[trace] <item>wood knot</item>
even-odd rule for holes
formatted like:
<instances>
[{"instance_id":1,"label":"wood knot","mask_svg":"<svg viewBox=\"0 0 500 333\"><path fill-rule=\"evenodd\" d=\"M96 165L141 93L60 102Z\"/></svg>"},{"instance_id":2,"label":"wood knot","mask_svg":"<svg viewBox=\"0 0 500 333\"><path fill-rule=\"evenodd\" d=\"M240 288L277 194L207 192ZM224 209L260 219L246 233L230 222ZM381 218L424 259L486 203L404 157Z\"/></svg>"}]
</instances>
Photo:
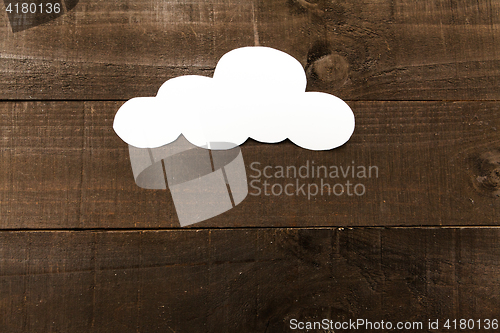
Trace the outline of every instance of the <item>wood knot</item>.
<instances>
[{"instance_id":1,"label":"wood knot","mask_svg":"<svg viewBox=\"0 0 500 333\"><path fill-rule=\"evenodd\" d=\"M474 187L483 194L494 197L500 197L500 147L499 149L491 150L471 157L470 159L472 166L472 179Z\"/></svg>"},{"instance_id":2,"label":"wood knot","mask_svg":"<svg viewBox=\"0 0 500 333\"><path fill-rule=\"evenodd\" d=\"M308 53L306 71L308 82L308 88L315 90L318 89L331 91L342 87L347 81L349 74L349 62L340 54L332 50L329 42L317 41L311 48Z\"/></svg>"},{"instance_id":3,"label":"wood knot","mask_svg":"<svg viewBox=\"0 0 500 333\"><path fill-rule=\"evenodd\" d=\"M345 58L340 55L336 53L332 53L322 57L315 61L309 66L308 71L308 75L311 80L318 80L324 83L338 87L344 85L347 80L349 71L349 65Z\"/></svg>"}]
</instances>

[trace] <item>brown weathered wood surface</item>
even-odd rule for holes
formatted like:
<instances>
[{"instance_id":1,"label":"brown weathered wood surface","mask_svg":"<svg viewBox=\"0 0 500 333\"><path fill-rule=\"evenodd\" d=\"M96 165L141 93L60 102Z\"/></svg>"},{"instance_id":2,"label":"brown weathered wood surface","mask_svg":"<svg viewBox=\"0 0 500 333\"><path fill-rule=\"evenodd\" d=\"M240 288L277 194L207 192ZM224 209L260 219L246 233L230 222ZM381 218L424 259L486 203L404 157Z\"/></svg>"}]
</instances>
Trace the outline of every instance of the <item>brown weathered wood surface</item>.
<instances>
[{"instance_id":1,"label":"brown weathered wood surface","mask_svg":"<svg viewBox=\"0 0 500 333\"><path fill-rule=\"evenodd\" d=\"M318 178L265 178L262 174L255 185L262 193L257 196L258 190L250 187L246 200L230 211L194 226L199 227L237 227L395 225L407 226L430 225L499 225L500 208L498 168L488 169L487 156L500 156L500 106L498 102L349 102L356 115L357 126L354 135L346 145L336 150L319 152L302 149L289 142L268 145L249 140L241 147L249 183L267 166L295 166L298 170L302 165L349 166L377 166L379 178L353 178L351 173L345 178L325 178L324 182L330 184L363 184L367 192L361 196L344 194L337 196L327 190L308 199L307 184L322 184ZM0 104L3 137L1 143L0 226L5 229L112 228L166 228L179 226L172 199L167 191L142 189L135 185L129 160L127 145L112 130L113 115L123 102L5 102ZM293 196L273 195L269 186L265 194L263 185L266 180L271 184L305 184L305 193L295 191Z\"/></svg>"},{"instance_id":2,"label":"brown weathered wood surface","mask_svg":"<svg viewBox=\"0 0 500 333\"><path fill-rule=\"evenodd\" d=\"M119 0L107 1L82 1L66 15L40 26L17 33L12 32L6 15L0 15L0 99L79 99L127 99L138 96L152 96L166 79L183 74L211 75L218 59L225 53L237 47L260 44L288 52L309 68L312 88L328 91L348 100L499 100L500 54L499 40L500 6L499 1L414 1L410 0L344 1L322 0L307 2L303 0L282 0L138 1ZM318 57L327 54L327 58L318 63Z\"/></svg>"},{"instance_id":3,"label":"brown weathered wood surface","mask_svg":"<svg viewBox=\"0 0 500 333\"><path fill-rule=\"evenodd\" d=\"M500 286L497 275L500 263L500 230L496 228L468 229L255 229L111 232L0 232L0 314L2 332L289 332L289 319L308 321L326 318L336 321L363 319L374 321L423 321L426 326L429 319L466 318L478 319L499 318ZM444 332L448 330L430 330L426 327L420 332Z\"/></svg>"},{"instance_id":4,"label":"brown weathered wood surface","mask_svg":"<svg viewBox=\"0 0 500 333\"><path fill-rule=\"evenodd\" d=\"M451 332L445 329L429 330L425 325L429 319L500 319L500 172L500 1L380 0L344 1L330 0L143 0L81 0L72 10L51 22L14 33L1 6L0 30L0 332L290 332L289 319L312 321L322 320L423 321L423 332ZM135 185L126 146L111 129L114 115L124 100L138 96L154 96L164 80L184 74L211 75L219 58L229 50L248 45L271 46L293 55L303 64L309 79L308 89L332 93L347 101L356 115L356 131L346 146L327 152L306 151L287 141L272 145L249 141L241 146L249 181L254 180L251 164L300 167L307 162L329 166L378 166L379 178L355 179L367 187L363 196L252 196L227 213L181 230L169 191L143 190ZM271 183L285 185L290 180L273 178ZM331 184L354 179L331 179Z\"/></svg>"}]
</instances>

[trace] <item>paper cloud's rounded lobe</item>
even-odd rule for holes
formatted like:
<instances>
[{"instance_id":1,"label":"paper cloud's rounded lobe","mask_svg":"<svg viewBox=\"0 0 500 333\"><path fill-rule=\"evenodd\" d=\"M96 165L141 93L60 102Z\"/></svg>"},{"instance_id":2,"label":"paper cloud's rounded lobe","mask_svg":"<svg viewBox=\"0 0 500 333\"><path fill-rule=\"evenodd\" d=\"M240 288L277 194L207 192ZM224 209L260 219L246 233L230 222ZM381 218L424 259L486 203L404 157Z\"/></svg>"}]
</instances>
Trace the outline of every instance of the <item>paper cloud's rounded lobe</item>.
<instances>
[{"instance_id":1,"label":"paper cloud's rounded lobe","mask_svg":"<svg viewBox=\"0 0 500 333\"><path fill-rule=\"evenodd\" d=\"M340 99L330 94L315 92L305 92L307 81L302 65L294 58L283 52L268 47L244 47L230 52L223 56L216 67L213 78L191 75L170 79L161 86L156 97L134 98L125 103L116 114L113 127L118 135L127 143L138 148L156 148L175 141L181 133L192 143L200 147L216 149L227 149L243 143L250 137L260 142L273 143L282 141L288 138L297 145L310 150L328 150L342 145L348 141L353 132L355 123L353 114L349 106ZM223 141L224 145L213 145Z\"/></svg>"},{"instance_id":2,"label":"paper cloud's rounded lobe","mask_svg":"<svg viewBox=\"0 0 500 333\"><path fill-rule=\"evenodd\" d=\"M122 140L133 146L140 148L151 148L161 146L176 140L182 132L182 128L181 124L174 126L167 126L172 123L169 118L169 114L165 112L160 99L152 97L138 97L130 100L123 104L115 116L113 127L115 131Z\"/></svg>"},{"instance_id":3,"label":"paper cloud's rounded lobe","mask_svg":"<svg viewBox=\"0 0 500 333\"><path fill-rule=\"evenodd\" d=\"M312 150L329 150L340 146L347 142L353 133L355 125L355 118L349 106L342 100L332 95L319 92L306 92L298 102L295 117L293 117L294 124L292 126L295 130L290 133L290 140L300 147Z\"/></svg>"},{"instance_id":4,"label":"paper cloud's rounded lobe","mask_svg":"<svg viewBox=\"0 0 500 333\"><path fill-rule=\"evenodd\" d=\"M243 47L231 51L222 56L217 65L213 77L215 79L229 87L237 87L241 90L256 92L274 92L278 94L285 92L289 94L301 93L305 91L307 83L306 75L302 66L296 59L285 53L271 48L263 47Z\"/></svg>"}]
</instances>

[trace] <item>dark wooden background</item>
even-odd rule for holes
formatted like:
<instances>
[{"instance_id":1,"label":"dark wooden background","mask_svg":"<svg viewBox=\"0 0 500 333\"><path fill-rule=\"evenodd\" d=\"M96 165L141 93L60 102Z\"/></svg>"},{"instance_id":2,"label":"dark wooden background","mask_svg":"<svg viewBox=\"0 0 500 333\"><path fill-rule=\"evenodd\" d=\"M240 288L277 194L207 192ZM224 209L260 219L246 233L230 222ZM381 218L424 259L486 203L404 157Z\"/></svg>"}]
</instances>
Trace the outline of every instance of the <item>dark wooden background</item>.
<instances>
[{"instance_id":1,"label":"dark wooden background","mask_svg":"<svg viewBox=\"0 0 500 333\"><path fill-rule=\"evenodd\" d=\"M431 319L500 319L500 38L500 2L492 0L361 0L211 0L175 1L81 0L74 9L47 23L14 33L2 6L0 26L0 332L289 332L288 320L345 320L363 318L375 321L424 321ZM112 130L113 115L128 98L154 95L165 80L184 74L211 75L219 58L233 48L252 45L270 46L291 54L304 65L311 90L329 92L347 101L356 116L356 130L349 143L338 149L319 153L300 149L288 141L271 145L250 140L241 146L246 165L253 163L299 166L307 160L326 165L377 165L380 177L364 181L368 193L361 197L319 197L311 201L301 197L249 197L231 211L181 230L169 192L139 189L134 183L126 146Z\"/></svg>"}]
</instances>

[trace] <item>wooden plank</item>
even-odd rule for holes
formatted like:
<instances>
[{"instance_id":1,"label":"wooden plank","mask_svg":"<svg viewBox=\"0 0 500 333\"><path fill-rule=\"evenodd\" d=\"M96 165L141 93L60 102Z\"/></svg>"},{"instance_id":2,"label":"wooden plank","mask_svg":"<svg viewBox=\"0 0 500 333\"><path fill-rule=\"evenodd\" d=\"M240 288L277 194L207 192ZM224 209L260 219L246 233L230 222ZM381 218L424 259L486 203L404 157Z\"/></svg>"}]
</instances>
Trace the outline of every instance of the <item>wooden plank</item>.
<instances>
[{"instance_id":1,"label":"wooden plank","mask_svg":"<svg viewBox=\"0 0 500 333\"><path fill-rule=\"evenodd\" d=\"M0 322L4 332L216 332L280 332L290 330L290 320L317 321L326 318L335 321L364 319L374 322L424 322L439 319L442 326L446 319L464 318L477 320L498 319L500 299L499 267L500 265L499 228L457 229L261 229L111 232L0 232ZM445 329L431 330L424 326L423 332L445 332Z\"/></svg>"},{"instance_id":2,"label":"wooden plank","mask_svg":"<svg viewBox=\"0 0 500 333\"><path fill-rule=\"evenodd\" d=\"M241 204L229 211L199 224L194 227L228 227L357 226L482 225L499 225L500 205L498 171L500 156L500 104L495 102L349 102L358 122L355 132L349 143L335 150L318 152L301 149L288 141L278 144L264 144L249 140L241 148L246 167L250 193ZM0 229L142 228L167 228L179 226L173 201L167 191L140 189L134 182L126 144L119 139L112 129L113 116L123 102L0 102L1 136L0 185ZM302 177L280 178L276 174L279 166L300 168L308 164L328 167L328 175ZM338 172L338 178L330 178L335 167L346 169L356 165L356 174ZM367 169L373 166L372 175L358 176L359 166ZM292 184L292 195L278 194L288 184ZM262 173L267 165L273 171L268 180ZM315 119L308 125L304 119L304 126L314 126ZM323 192L319 192L322 180L325 184ZM317 184L318 194L312 195ZM306 192L311 185L311 196Z\"/></svg>"},{"instance_id":3,"label":"wooden plank","mask_svg":"<svg viewBox=\"0 0 500 333\"><path fill-rule=\"evenodd\" d=\"M310 81L309 89L326 91L348 100L499 100L500 63L498 41L499 36L500 2L489 0L474 2L462 1L444 2L435 0L415 1L372 0L343 2L322 0L308 2L303 0L242 1L234 0L187 1L179 0L165 2L153 0L143 1L114 0L81 2L67 14L45 24L16 33L12 32L7 15L0 15L0 99L112 100L155 95L161 83L172 77L186 74L211 75L218 59L226 52L238 47L258 44L276 48L294 55L307 69Z\"/></svg>"}]
</instances>

